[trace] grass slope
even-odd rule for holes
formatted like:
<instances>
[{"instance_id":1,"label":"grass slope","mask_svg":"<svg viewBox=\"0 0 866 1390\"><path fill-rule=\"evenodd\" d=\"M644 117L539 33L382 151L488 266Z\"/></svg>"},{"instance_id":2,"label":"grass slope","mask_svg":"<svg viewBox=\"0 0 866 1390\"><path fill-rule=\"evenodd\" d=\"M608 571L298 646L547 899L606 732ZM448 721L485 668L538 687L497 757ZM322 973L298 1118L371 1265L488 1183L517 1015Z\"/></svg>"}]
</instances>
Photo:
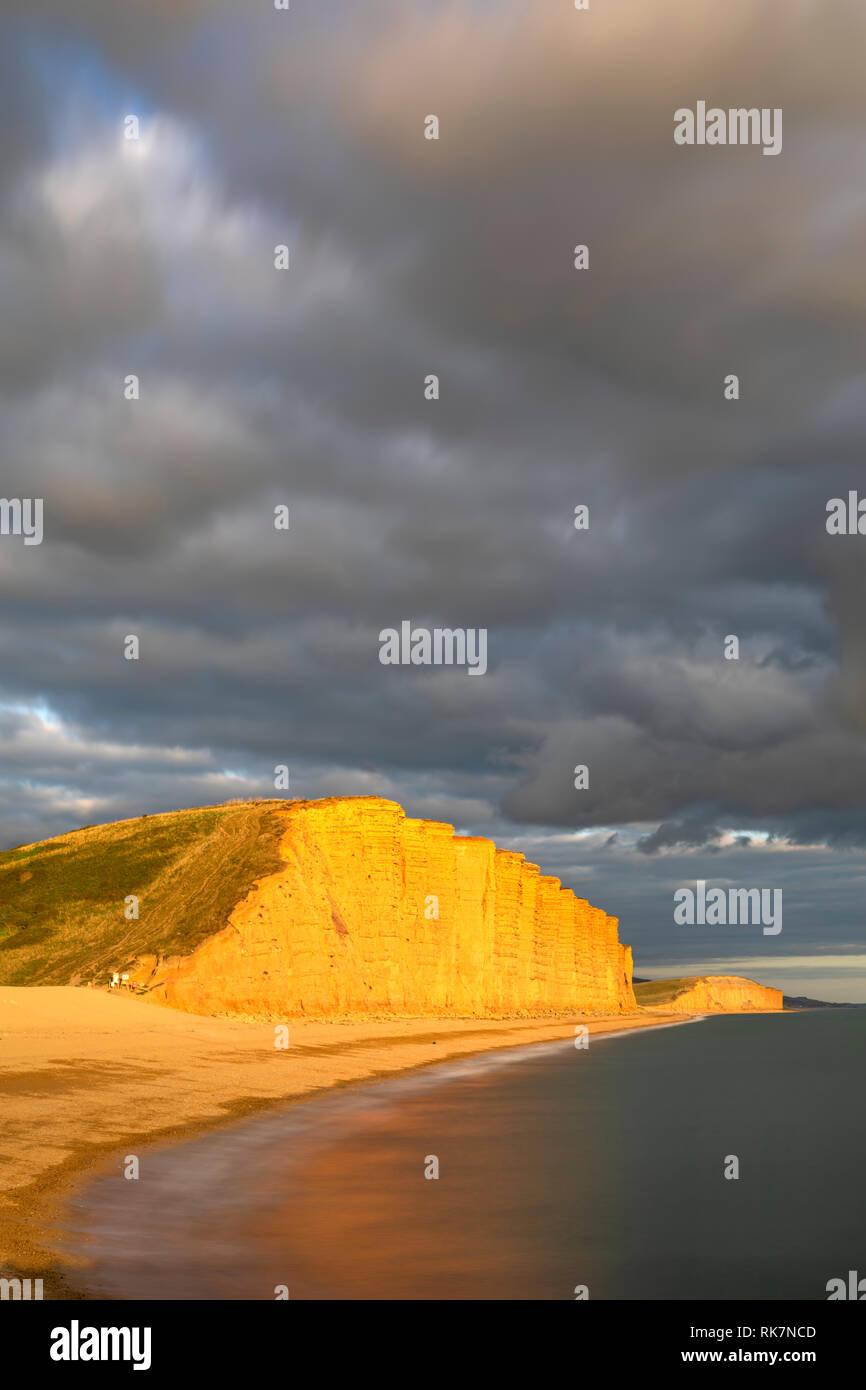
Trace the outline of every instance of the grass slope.
<instances>
[{"instance_id":1,"label":"grass slope","mask_svg":"<svg viewBox=\"0 0 866 1390\"><path fill-rule=\"evenodd\" d=\"M634 983L634 991L637 1002L640 1006L651 1008L655 1006L671 1003L680 994L694 986L701 977L682 977L655 981L643 981Z\"/></svg>"},{"instance_id":2,"label":"grass slope","mask_svg":"<svg viewBox=\"0 0 866 1390\"><path fill-rule=\"evenodd\" d=\"M279 868L278 841L285 828L285 801L274 800L191 809L82 829L61 837L0 853L0 985L52 985L100 981L141 954L185 954L225 926L235 905L244 898L255 881ZM139 920L126 921L123 904L129 894L140 898Z\"/></svg>"}]
</instances>

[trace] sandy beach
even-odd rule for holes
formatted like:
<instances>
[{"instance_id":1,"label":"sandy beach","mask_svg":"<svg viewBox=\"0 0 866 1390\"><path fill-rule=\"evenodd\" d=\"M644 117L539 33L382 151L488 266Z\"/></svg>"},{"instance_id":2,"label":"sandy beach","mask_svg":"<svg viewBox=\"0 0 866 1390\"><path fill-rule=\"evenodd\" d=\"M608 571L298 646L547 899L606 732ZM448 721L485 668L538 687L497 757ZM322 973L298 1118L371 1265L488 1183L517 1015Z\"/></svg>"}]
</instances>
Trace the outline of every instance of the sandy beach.
<instances>
[{"instance_id":1,"label":"sandy beach","mask_svg":"<svg viewBox=\"0 0 866 1390\"><path fill-rule=\"evenodd\" d=\"M0 987L0 1087L4 1120L0 1142L0 1273L43 1278L46 1298L77 1297L74 1261L58 1255L54 1238L62 1224L63 1200L82 1178L150 1144L180 1140L253 1111L269 1109L337 1087L368 1081L473 1053L572 1037L576 1025L584 1022L592 1033L671 1024L670 1015L649 1013L607 1018L583 1016L501 1020L457 1019L398 1019L358 1022L300 1022L289 1024L289 1047L276 1048L274 1024L202 1017L158 1008L129 996L69 987L26 988Z\"/></svg>"}]
</instances>

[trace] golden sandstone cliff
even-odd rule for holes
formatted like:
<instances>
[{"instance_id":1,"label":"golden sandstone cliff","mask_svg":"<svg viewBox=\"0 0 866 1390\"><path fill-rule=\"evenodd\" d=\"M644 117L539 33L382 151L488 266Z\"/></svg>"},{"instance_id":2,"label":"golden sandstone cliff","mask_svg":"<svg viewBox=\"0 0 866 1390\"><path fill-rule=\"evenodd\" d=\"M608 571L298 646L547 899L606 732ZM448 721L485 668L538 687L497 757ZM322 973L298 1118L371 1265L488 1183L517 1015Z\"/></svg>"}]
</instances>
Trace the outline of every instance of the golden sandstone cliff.
<instances>
[{"instance_id":1,"label":"golden sandstone cliff","mask_svg":"<svg viewBox=\"0 0 866 1390\"><path fill-rule=\"evenodd\" d=\"M376 796L289 803L279 851L283 867L260 880L232 913L227 926L185 957L141 958L133 976L150 989L152 1000L194 1013L326 1018L402 1015L499 1016L562 1013L617 1014L634 1011L631 949L618 943L617 920L579 898L517 853L497 849L490 840L458 836L449 825L407 818L399 805Z\"/></svg>"},{"instance_id":2,"label":"golden sandstone cliff","mask_svg":"<svg viewBox=\"0 0 866 1390\"><path fill-rule=\"evenodd\" d=\"M690 1013L757 1011L781 1010L783 1006L782 991L765 986L743 977L724 975L706 976L640 983L634 987L638 1004L657 1012Z\"/></svg>"}]
</instances>

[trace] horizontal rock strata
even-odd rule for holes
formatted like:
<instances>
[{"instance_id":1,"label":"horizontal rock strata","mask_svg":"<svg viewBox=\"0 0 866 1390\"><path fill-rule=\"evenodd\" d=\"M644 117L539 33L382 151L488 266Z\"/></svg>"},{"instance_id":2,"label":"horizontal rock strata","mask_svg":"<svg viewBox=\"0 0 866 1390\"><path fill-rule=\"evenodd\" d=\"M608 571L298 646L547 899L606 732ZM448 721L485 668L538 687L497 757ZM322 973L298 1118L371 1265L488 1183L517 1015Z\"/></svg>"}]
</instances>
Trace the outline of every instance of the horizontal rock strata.
<instances>
[{"instance_id":1,"label":"horizontal rock strata","mask_svg":"<svg viewBox=\"0 0 866 1390\"><path fill-rule=\"evenodd\" d=\"M579 898L518 853L497 849L490 840L456 835L449 825L408 818L397 804L374 796L291 803L281 844L282 869L260 880L233 912L228 926L184 958L140 961L136 977L150 987L153 1000L192 1012L275 1017L345 1018L395 1016L505 1016L577 1012L615 1014L634 1010L631 950L618 942L617 920Z\"/></svg>"}]
</instances>

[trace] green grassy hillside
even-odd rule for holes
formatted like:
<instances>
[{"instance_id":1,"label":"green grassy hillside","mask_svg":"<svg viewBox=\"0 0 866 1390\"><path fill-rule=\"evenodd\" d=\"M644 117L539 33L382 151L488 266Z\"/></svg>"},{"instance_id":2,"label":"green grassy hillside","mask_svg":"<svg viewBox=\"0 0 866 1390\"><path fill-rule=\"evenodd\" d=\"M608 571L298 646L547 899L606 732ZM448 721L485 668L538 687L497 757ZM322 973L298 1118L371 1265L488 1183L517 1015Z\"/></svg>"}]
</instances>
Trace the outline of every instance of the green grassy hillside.
<instances>
[{"instance_id":1,"label":"green grassy hillside","mask_svg":"<svg viewBox=\"0 0 866 1390\"><path fill-rule=\"evenodd\" d=\"M61 837L0 853L0 984L15 985L103 982L109 973L143 954L186 954L226 924L235 905L244 898L254 882L279 867L278 841L285 827L286 802L273 800L191 809L83 829ZM140 898L139 920L127 921L124 914L125 899L131 894Z\"/></svg>"},{"instance_id":2,"label":"green grassy hillside","mask_svg":"<svg viewBox=\"0 0 866 1390\"><path fill-rule=\"evenodd\" d=\"M681 977L656 981L646 981L634 984L635 998L640 1006L648 1008L670 1003L683 991L694 986L696 982L696 977Z\"/></svg>"}]
</instances>

